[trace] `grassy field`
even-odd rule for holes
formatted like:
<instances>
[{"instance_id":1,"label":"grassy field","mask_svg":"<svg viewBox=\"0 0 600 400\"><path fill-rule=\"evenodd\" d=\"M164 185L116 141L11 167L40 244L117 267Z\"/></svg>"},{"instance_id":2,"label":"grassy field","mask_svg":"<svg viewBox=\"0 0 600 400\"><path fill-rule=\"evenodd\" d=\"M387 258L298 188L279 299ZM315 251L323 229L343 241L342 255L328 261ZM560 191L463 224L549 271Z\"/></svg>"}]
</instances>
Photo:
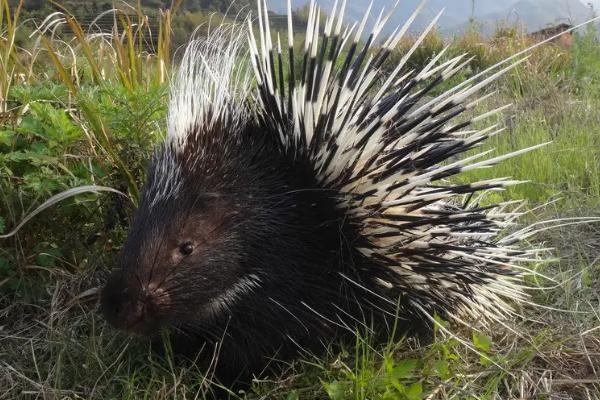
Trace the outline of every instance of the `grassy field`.
<instances>
[{"instance_id":1,"label":"grassy field","mask_svg":"<svg viewBox=\"0 0 600 400\"><path fill-rule=\"evenodd\" d=\"M159 355L143 343L125 336L110 328L97 313L98 292L125 237L151 148L164 134L172 49L170 35L171 13L161 14L159 34L150 41L141 12L117 18L117 30L111 35L90 35L74 20L56 15L37 30L19 20L19 9L10 9L6 0L0 0L0 233L10 232L24 217L52 195L73 187L92 184L114 187L128 194L129 200L108 194L79 196L57 204L28 222L16 235L0 240L0 399L28 398L63 399L210 398L210 378L194 362L175 359L168 350ZM522 318L478 333L450 326L456 337L436 332L434 343L420 346L411 338L382 348L370 345L368 338L357 338L356 346L294 363L283 376L256 381L245 393L232 394L233 398L266 399L600 399L600 225L567 226L540 233L535 239L536 244L553 248L552 259L534 267L547 278L529 278L531 305L519 305ZM459 179L509 176L530 182L490 196L490 200L525 199L532 212L523 217L523 225L549 219L600 215L600 47L592 30L579 33L572 48L550 44L537 49L524 64L489 89L498 93L481 105L482 111L512 102L513 106L497 118L507 130L484 145L498 154L550 141L548 146L505 162L495 168L471 173ZM531 44L531 39L515 30L505 29L488 39L471 32L455 39L449 54L468 52L476 59L454 83ZM443 46L442 38L433 33L411 60L411 67L418 68ZM20 28L32 33L26 42L17 44ZM412 40L407 38L393 57L399 57Z\"/></svg>"}]
</instances>

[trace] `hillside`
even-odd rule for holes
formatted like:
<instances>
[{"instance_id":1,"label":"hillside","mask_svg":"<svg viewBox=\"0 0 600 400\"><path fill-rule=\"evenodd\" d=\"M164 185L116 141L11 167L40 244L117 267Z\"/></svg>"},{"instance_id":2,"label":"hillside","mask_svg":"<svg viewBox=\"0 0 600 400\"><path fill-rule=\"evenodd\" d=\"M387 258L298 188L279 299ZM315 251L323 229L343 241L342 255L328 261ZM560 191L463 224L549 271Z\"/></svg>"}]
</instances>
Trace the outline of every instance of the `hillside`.
<instances>
[{"instance_id":1,"label":"hillside","mask_svg":"<svg viewBox=\"0 0 600 400\"><path fill-rule=\"evenodd\" d=\"M446 8L440 22L442 26L452 26L460 23L467 19L472 15L478 17L486 15L490 13L500 12L516 0L501 3L493 0L482 0L476 1L474 6L472 0L456 0L451 2L448 0L431 0L426 4L425 9L415 25L419 26L423 26L441 10ZM353 20L359 20L364 15L364 11L369 4L371 0L358 0L347 3L347 18ZM394 18L399 22L406 19L416 8L421 2L421 0L406 0L401 2ZM379 11L380 7L390 8L395 4L396 0L383 0L375 2L374 13ZM280 13L286 13L286 6L285 2L276 2L272 1L270 6L273 11ZM331 10L334 0L317 0L318 4L327 10ZM306 4L306 0L292 0L292 6L296 8Z\"/></svg>"},{"instance_id":2,"label":"hillside","mask_svg":"<svg viewBox=\"0 0 600 400\"><path fill-rule=\"evenodd\" d=\"M521 0L510 7L503 11L490 13L477 18L478 28L486 33L493 32L499 23L522 26L527 32L533 32L555 23L566 22L572 24L580 23L590 19L592 15L592 11L578 0L543 0L543 5L541 0ZM457 33L463 32L467 27L467 22L460 25L449 28L450 32Z\"/></svg>"},{"instance_id":3,"label":"hillside","mask_svg":"<svg viewBox=\"0 0 600 400\"><path fill-rule=\"evenodd\" d=\"M423 30L441 9L445 10L439 21L439 25L442 31L449 33L461 33L469 24L472 17L485 30L489 30L495 27L499 21L522 25L526 31L535 31L553 23L566 21L581 22L589 18L591 11L581 0L510 0L506 1L484 0L430 0L421 14L415 22L413 27L414 31ZM401 24L416 8L422 0L406 0L399 3L398 10L393 17L393 22L389 26ZM347 19L351 21L360 20L364 15L364 11L371 0L356 0L347 5ZM378 13L380 7L388 8L394 6L395 0L382 0L377 2L373 14ZM270 1L270 6L273 11L280 13L286 13L286 3ZM325 10L331 10L334 0L316 0ZM292 0L293 7L297 8L306 4L306 0Z\"/></svg>"}]
</instances>

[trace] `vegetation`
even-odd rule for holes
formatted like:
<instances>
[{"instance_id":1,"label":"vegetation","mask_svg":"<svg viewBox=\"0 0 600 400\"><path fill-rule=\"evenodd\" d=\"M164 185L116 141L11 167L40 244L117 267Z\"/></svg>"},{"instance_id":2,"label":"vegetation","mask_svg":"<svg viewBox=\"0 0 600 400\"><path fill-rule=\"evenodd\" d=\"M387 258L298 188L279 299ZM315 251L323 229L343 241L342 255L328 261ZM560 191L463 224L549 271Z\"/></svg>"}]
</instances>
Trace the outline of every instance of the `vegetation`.
<instances>
[{"instance_id":1,"label":"vegetation","mask_svg":"<svg viewBox=\"0 0 600 400\"><path fill-rule=\"evenodd\" d=\"M193 362L174 358L168 350L158 352L109 328L96 312L97 292L111 266L111 258L121 247L143 179L143 170L153 145L164 135L167 92L177 27L200 24L191 10L154 12L156 24L150 30L145 7L165 6L165 1L147 0L125 12L111 13L111 35L94 35L67 14L25 22L28 17L47 15L46 2L37 2L41 9L24 11L18 2L0 0L0 234L11 231L23 217L51 196L74 186L94 184L116 188L127 194L127 198L111 194L77 196L57 204L30 221L18 234L0 241L0 398L209 398L209 376ZM532 304L518 311L526 317L481 333L450 325L455 337L436 331L433 343L420 345L409 339L382 348L371 346L368 338L358 336L355 346L295 363L281 377L258 381L239 398L258 399L419 399L598 398L600 394L600 298L599 234L597 225L578 225L541 233L538 239L555 249L557 260L536 266L538 272L549 278L530 280ZM489 200L526 199L532 212L524 218L531 223L559 217L594 216L600 212L600 48L593 28L578 35L572 48L549 43L533 51L528 60L490 89L498 93L481 104L479 112L512 102L515 106L497 119L507 130L484 145L499 153L551 141L547 147L505 162L491 170L472 172L460 179L506 176L532 181L504 192L489 193ZM467 52L475 58L453 84L532 44L532 39L511 28L485 39L474 30L452 41L447 56ZM408 67L418 70L445 46L443 38L433 32L411 58ZM393 55L397 61L415 41L408 37ZM66 1L64 13L74 6Z\"/></svg>"}]
</instances>

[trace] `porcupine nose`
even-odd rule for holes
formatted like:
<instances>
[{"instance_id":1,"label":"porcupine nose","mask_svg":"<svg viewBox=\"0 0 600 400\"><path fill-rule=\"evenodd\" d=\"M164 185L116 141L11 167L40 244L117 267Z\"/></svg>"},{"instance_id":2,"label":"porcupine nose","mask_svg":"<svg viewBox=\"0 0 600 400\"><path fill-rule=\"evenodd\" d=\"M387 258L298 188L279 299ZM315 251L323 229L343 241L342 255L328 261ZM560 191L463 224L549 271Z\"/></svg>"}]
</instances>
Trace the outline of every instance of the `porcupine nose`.
<instances>
[{"instance_id":1,"label":"porcupine nose","mask_svg":"<svg viewBox=\"0 0 600 400\"><path fill-rule=\"evenodd\" d=\"M105 318L110 324L119 329L134 333L143 334L151 333L149 328L154 325L149 315L148 311L150 307L149 298L138 291L133 290L128 286L123 278L120 274L115 274L108 281L102 293L101 306L101 311Z\"/></svg>"}]
</instances>

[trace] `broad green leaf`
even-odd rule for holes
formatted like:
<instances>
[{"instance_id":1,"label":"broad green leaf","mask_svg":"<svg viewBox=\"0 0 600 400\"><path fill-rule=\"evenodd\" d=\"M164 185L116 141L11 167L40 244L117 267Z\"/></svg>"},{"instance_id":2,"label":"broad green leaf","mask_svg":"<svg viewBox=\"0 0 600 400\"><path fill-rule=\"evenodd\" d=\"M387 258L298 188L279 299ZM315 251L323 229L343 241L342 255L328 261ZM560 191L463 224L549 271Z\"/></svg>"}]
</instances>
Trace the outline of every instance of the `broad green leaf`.
<instances>
[{"instance_id":1,"label":"broad green leaf","mask_svg":"<svg viewBox=\"0 0 600 400\"><path fill-rule=\"evenodd\" d=\"M484 352L489 352L491 348L492 344L492 338L489 336L482 334L478 332L473 332L473 343L476 348Z\"/></svg>"},{"instance_id":2,"label":"broad green leaf","mask_svg":"<svg viewBox=\"0 0 600 400\"><path fill-rule=\"evenodd\" d=\"M409 377L416 368L417 366L417 361L409 359L410 360L404 360L398 363L393 369L392 374L395 379L401 379Z\"/></svg>"},{"instance_id":3,"label":"broad green leaf","mask_svg":"<svg viewBox=\"0 0 600 400\"><path fill-rule=\"evenodd\" d=\"M334 381L330 383L323 383L326 392L331 400L343 400L344 398L345 390L344 386L341 382L337 381Z\"/></svg>"},{"instance_id":4,"label":"broad green leaf","mask_svg":"<svg viewBox=\"0 0 600 400\"><path fill-rule=\"evenodd\" d=\"M423 390L422 385L421 381L411 384L406 393L407 398L410 400L418 400L422 399Z\"/></svg>"}]
</instances>

